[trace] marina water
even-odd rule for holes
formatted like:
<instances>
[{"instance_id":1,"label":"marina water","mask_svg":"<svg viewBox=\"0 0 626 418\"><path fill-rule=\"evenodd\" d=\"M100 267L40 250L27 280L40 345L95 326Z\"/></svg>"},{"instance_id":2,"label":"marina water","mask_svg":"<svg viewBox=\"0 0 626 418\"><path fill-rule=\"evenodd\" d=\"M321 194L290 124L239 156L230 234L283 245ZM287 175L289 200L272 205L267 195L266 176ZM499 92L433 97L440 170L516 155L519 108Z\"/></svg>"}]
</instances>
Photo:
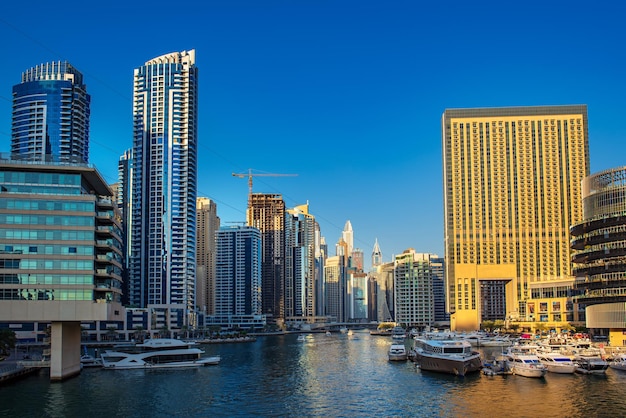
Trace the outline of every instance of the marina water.
<instances>
[{"instance_id":1,"label":"marina water","mask_svg":"<svg viewBox=\"0 0 626 418\"><path fill-rule=\"evenodd\" d=\"M85 369L79 376L61 383L50 383L49 376L43 373L0 387L0 417L216 417L250 416L293 417L321 416L336 417L538 417L579 417L626 416L626 373L609 369L605 376L547 374L545 378L535 379L518 376L485 376L477 373L464 378L422 371L411 362L388 362L387 352L392 338L371 335L363 329L352 334L308 334L305 342L297 342L297 335L259 337L256 342L204 345L205 355L221 355L220 365L191 369L157 370L117 370ZM499 349L492 349L483 355L488 359L499 353Z\"/></svg>"}]
</instances>

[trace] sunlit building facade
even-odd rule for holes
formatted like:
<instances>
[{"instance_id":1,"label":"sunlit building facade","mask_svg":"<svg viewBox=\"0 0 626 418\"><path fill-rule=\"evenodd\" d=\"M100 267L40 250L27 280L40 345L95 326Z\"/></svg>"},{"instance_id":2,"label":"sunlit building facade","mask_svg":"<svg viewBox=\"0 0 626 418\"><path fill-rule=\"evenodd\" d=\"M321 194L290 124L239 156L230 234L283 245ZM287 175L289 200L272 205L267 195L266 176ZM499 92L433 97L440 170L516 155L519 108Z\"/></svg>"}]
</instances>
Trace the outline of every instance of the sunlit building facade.
<instances>
[{"instance_id":1,"label":"sunlit building facade","mask_svg":"<svg viewBox=\"0 0 626 418\"><path fill-rule=\"evenodd\" d=\"M198 197L197 202L197 244L196 248L197 260L196 274L197 282L196 304L199 310L209 315L215 314L215 303L216 235L220 227L220 219L217 215L217 204L212 200L205 197Z\"/></svg>"},{"instance_id":2,"label":"sunlit building facade","mask_svg":"<svg viewBox=\"0 0 626 418\"><path fill-rule=\"evenodd\" d=\"M435 310L433 287L433 278L430 260L431 254L416 253L412 248L395 257L394 285L395 313L395 322L399 323L406 327L414 327L422 330L435 324Z\"/></svg>"},{"instance_id":3,"label":"sunlit building facade","mask_svg":"<svg viewBox=\"0 0 626 418\"><path fill-rule=\"evenodd\" d=\"M574 269L576 280L576 288L579 292L575 299L586 308L586 326L602 333L608 331L611 345L626 346L626 166L603 171L585 178L583 185L583 204L584 220L571 227Z\"/></svg>"},{"instance_id":4,"label":"sunlit building facade","mask_svg":"<svg viewBox=\"0 0 626 418\"><path fill-rule=\"evenodd\" d=\"M458 330L477 330L481 320L481 281L505 282L505 297L503 311L506 319L531 321L536 319L529 310L534 285L552 282L573 286L569 237L569 227L583 219L581 182L589 173L587 110L586 105L464 109L447 109L442 116L442 135L444 178L444 215L447 303L451 316L451 328Z\"/></svg>"}]
</instances>

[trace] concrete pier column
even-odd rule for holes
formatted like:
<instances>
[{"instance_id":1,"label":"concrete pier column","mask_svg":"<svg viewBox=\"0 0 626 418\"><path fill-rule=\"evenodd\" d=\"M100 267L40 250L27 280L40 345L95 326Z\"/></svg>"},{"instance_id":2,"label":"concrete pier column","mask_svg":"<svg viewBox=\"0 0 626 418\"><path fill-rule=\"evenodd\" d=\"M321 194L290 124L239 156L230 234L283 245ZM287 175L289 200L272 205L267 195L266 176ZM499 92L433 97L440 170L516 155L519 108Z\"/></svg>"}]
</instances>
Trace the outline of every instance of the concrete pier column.
<instances>
[{"instance_id":1,"label":"concrete pier column","mask_svg":"<svg viewBox=\"0 0 626 418\"><path fill-rule=\"evenodd\" d=\"M67 379L80 373L81 339L81 325L79 321L63 322L57 322L53 321L51 324L51 347L50 370L50 381L59 381Z\"/></svg>"}]
</instances>

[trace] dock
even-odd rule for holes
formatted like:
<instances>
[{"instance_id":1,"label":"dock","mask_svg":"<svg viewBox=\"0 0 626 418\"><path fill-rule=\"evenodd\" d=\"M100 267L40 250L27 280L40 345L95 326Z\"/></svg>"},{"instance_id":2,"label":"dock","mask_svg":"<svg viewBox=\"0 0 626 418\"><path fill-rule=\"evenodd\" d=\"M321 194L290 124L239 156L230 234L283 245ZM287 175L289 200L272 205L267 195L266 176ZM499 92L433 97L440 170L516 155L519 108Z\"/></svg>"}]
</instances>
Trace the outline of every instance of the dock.
<instances>
[{"instance_id":1,"label":"dock","mask_svg":"<svg viewBox=\"0 0 626 418\"><path fill-rule=\"evenodd\" d=\"M41 367L29 367L14 363L0 367L0 386L20 379L40 372Z\"/></svg>"}]
</instances>

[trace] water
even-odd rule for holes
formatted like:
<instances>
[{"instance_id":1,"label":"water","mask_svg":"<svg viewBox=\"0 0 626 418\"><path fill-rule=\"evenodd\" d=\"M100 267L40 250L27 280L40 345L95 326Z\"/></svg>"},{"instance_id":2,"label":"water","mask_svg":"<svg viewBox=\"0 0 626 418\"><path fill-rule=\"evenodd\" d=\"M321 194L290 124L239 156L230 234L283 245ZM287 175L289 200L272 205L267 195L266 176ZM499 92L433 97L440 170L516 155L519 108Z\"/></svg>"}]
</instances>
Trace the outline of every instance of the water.
<instances>
[{"instance_id":1,"label":"water","mask_svg":"<svg viewBox=\"0 0 626 418\"><path fill-rule=\"evenodd\" d=\"M371 336L367 331L355 332L357 340L345 335L310 334L305 342L298 342L296 335L261 337L255 342L203 346L208 355L222 355L221 365L192 369L148 371L140 370L114 371L87 368L77 377L61 383L49 383L49 376L43 373L0 388L0 417L223 417L246 416L299 417L325 416L332 417L482 417L495 416L518 417L573 417L626 416L626 373L608 369L606 376L566 375L548 374L543 380L515 376L487 376L476 374L464 378L422 371L411 362L388 362L387 350L392 341L389 337ZM485 354L489 359L493 357L493 351Z\"/></svg>"}]
</instances>

